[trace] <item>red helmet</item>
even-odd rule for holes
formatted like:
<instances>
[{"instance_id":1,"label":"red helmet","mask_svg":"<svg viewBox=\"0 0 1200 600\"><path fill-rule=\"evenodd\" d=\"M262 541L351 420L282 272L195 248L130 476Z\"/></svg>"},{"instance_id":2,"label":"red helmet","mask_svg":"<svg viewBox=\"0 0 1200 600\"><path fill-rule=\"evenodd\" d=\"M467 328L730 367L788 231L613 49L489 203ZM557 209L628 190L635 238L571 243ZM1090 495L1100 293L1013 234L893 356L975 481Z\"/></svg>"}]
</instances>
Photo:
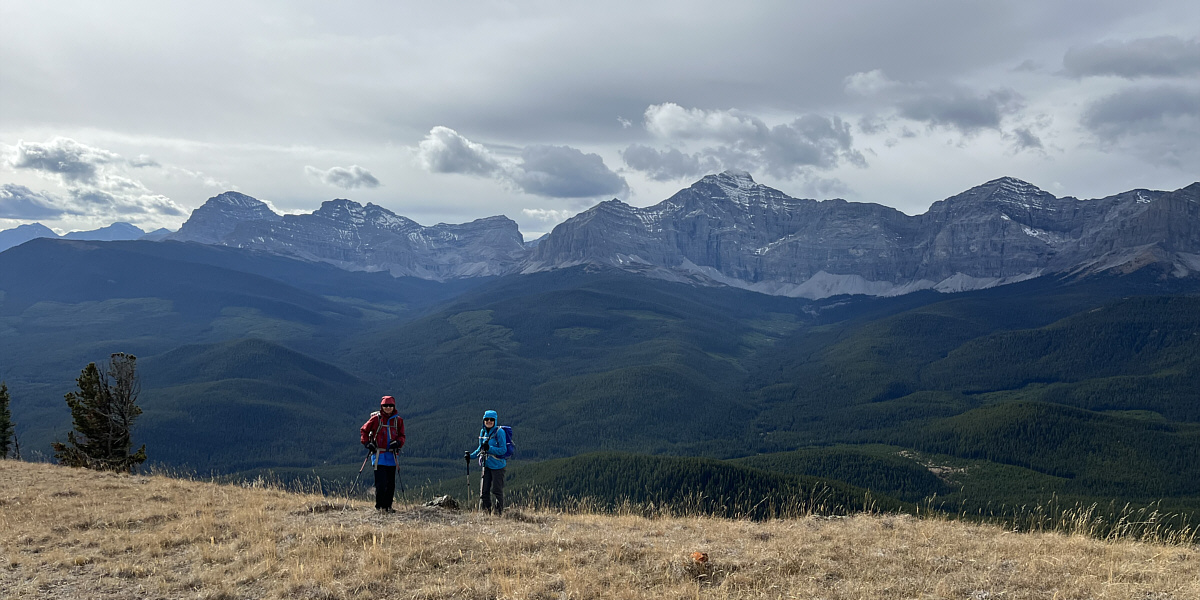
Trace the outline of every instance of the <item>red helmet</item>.
<instances>
[{"instance_id":1,"label":"red helmet","mask_svg":"<svg viewBox=\"0 0 1200 600\"><path fill-rule=\"evenodd\" d=\"M394 408L396 403L395 404L395 399L391 396L383 396L381 400L381 407L389 405Z\"/></svg>"}]
</instances>

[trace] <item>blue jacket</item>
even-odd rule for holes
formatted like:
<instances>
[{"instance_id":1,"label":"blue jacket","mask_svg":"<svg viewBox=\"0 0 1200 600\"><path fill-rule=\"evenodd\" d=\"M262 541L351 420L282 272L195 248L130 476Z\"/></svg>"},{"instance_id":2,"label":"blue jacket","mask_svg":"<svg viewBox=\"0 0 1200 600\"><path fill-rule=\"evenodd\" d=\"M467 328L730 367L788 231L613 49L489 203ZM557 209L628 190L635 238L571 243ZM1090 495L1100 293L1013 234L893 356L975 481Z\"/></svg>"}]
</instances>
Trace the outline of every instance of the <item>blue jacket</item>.
<instances>
[{"instance_id":1,"label":"blue jacket","mask_svg":"<svg viewBox=\"0 0 1200 600\"><path fill-rule=\"evenodd\" d=\"M488 455L486 459L485 466L489 469L495 470L506 468L506 460L494 457L505 453L507 448L507 438L503 429L499 425L495 425L490 429L486 428L482 428L479 435L479 445L475 451L470 454L472 458L478 457L486 443Z\"/></svg>"}]
</instances>

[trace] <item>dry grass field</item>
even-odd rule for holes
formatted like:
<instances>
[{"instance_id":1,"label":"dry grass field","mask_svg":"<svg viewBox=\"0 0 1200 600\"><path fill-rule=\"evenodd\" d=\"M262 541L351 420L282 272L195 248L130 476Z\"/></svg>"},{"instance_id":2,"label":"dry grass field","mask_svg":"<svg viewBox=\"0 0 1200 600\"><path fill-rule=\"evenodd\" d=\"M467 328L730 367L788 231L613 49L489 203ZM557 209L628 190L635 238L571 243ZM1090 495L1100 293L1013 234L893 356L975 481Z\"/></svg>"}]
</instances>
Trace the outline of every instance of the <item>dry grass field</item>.
<instances>
[{"instance_id":1,"label":"dry grass field","mask_svg":"<svg viewBox=\"0 0 1200 600\"><path fill-rule=\"evenodd\" d=\"M1080 535L1008 532L996 527L903 516L861 515L844 518L810 517L761 523L691 517L653 518L515 510L504 518L409 505L390 515L376 514L370 504L274 490L159 477L130 476L0 460L0 598L464 598L605 598L1006 599L1080 599L1193 600L1200 598L1200 549L1193 545L1099 540ZM707 553L708 562L695 562L693 552Z\"/></svg>"}]
</instances>

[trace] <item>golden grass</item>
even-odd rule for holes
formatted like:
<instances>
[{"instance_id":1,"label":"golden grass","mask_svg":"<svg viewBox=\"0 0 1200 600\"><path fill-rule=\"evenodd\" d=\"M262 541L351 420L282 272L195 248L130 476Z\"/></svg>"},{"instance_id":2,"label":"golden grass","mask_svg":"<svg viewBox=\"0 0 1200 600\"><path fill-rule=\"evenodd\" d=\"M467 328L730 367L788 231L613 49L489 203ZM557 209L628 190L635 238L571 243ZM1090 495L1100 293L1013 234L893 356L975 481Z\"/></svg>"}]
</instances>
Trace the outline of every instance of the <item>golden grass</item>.
<instances>
[{"instance_id":1,"label":"golden grass","mask_svg":"<svg viewBox=\"0 0 1200 600\"><path fill-rule=\"evenodd\" d=\"M994 526L903 516L873 515L752 522L695 517L642 518L638 516L512 511L503 520L472 513L405 505L393 515L377 515L369 503L163 477L128 476L0 460L0 598L454 598L477 599L641 598L1002 599L1083 599L1192 600L1200 598L1200 549L1193 545L1147 543L1051 533L1013 533ZM708 553L708 563L693 562L692 552Z\"/></svg>"}]
</instances>

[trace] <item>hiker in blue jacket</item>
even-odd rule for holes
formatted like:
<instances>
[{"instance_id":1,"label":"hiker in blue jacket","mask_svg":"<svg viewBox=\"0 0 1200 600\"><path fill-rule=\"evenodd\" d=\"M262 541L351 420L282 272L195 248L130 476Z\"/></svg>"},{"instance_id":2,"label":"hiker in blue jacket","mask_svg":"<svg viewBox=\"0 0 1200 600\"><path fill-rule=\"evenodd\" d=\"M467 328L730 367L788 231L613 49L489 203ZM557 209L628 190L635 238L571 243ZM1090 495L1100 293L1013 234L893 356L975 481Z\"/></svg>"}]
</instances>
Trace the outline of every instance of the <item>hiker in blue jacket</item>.
<instances>
[{"instance_id":1,"label":"hiker in blue jacket","mask_svg":"<svg viewBox=\"0 0 1200 600\"><path fill-rule=\"evenodd\" d=\"M479 435L479 444L476 450L469 455L473 458L478 458L483 470L481 479L480 502L481 510L501 515L504 507L504 498L503 494L506 460L496 457L506 454L507 440L505 432L497 423L498 416L496 411L490 410L484 412L483 425ZM495 500L494 505L490 496L494 496Z\"/></svg>"}]
</instances>

